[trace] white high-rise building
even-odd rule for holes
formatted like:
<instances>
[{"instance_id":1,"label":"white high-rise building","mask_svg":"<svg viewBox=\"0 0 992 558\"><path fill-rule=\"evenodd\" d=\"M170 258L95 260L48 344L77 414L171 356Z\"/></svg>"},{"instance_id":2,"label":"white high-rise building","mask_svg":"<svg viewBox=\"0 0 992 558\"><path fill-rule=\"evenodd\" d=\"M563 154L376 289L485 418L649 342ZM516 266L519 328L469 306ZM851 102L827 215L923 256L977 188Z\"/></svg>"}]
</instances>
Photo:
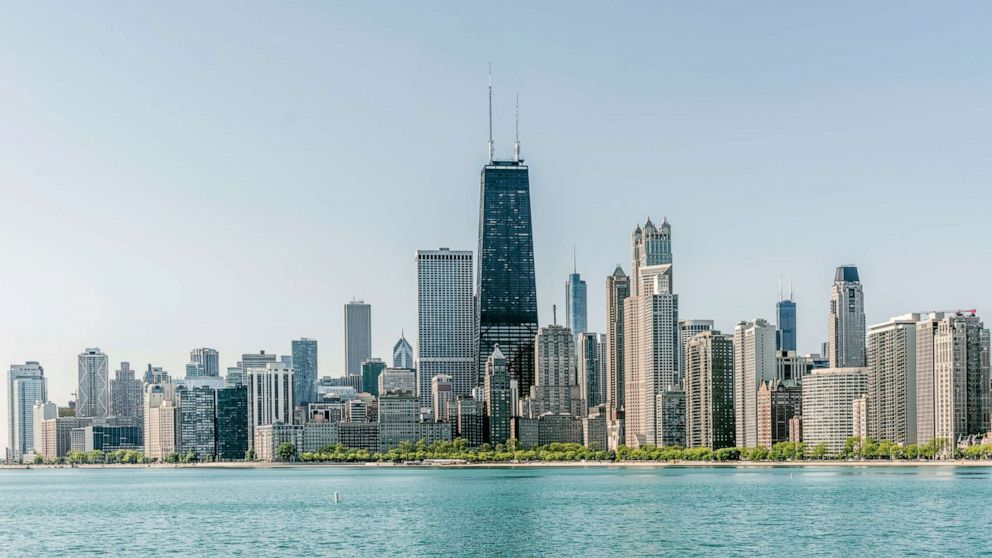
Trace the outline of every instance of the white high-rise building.
<instances>
[{"instance_id":1,"label":"white high-rise building","mask_svg":"<svg viewBox=\"0 0 992 558\"><path fill-rule=\"evenodd\" d=\"M757 392L762 381L772 383L776 378L777 372L776 349L776 327L763 319L758 319L749 322L743 321L736 325L734 335L734 387L736 442L739 447L756 447L758 443L757 430Z\"/></svg>"},{"instance_id":2,"label":"white high-rise building","mask_svg":"<svg viewBox=\"0 0 992 558\"><path fill-rule=\"evenodd\" d=\"M866 327L863 292L857 268L852 265L837 267L831 293L828 328L829 338L829 360L831 368L852 367L864 367L867 363L865 346L866 340Z\"/></svg>"},{"instance_id":3,"label":"white high-rise building","mask_svg":"<svg viewBox=\"0 0 992 558\"><path fill-rule=\"evenodd\" d=\"M78 382L76 416L81 417L107 417L111 414L108 357L98 348L88 348L78 355Z\"/></svg>"},{"instance_id":4,"label":"white high-rise building","mask_svg":"<svg viewBox=\"0 0 992 558\"><path fill-rule=\"evenodd\" d=\"M475 323L473 285L473 259L471 251L458 251L442 248L438 250L418 250L417 255L417 287L418 327L417 350L417 391L422 407L431 405L431 378L440 374L450 377L454 397L468 396L480 377L475 358Z\"/></svg>"},{"instance_id":5,"label":"white high-rise building","mask_svg":"<svg viewBox=\"0 0 992 558\"><path fill-rule=\"evenodd\" d=\"M705 331L710 331L714 329L714 320L689 319L679 321L679 348L680 352L679 365L679 377L680 381L685 380L687 369L687 363L686 350L689 340L696 335Z\"/></svg>"},{"instance_id":6,"label":"white high-rise building","mask_svg":"<svg viewBox=\"0 0 992 558\"><path fill-rule=\"evenodd\" d=\"M822 443L832 454L843 450L848 437L855 432L853 406L854 401L867 393L867 368L830 368L815 370L804 378L802 390L802 435L807 447L811 449Z\"/></svg>"},{"instance_id":7,"label":"white high-rise building","mask_svg":"<svg viewBox=\"0 0 992 558\"><path fill-rule=\"evenodd\" d=\"M353 300L344 306L345 365L347 375L361 375L361 366L363 362L371 357L371 306L360 300Z\"/></svg>"},{"instance_id":8,"label":"white high-rise building","mask_svg":"<svg viewBox=\"0 0 992 558\"><path fill-rule=\"evenodd\" d=\"M631 284L632 295L624 301L624 374L625 438L627 446L636 448L648 444L662 446L665 439L663 429L668 411L662 408L665 402L677 399L658 395L669 393L678 385L679 335L678 328L678 298L673 289L673 273L671 247L671 229L666 219L659 230L648 220L642 229L639 225L633 234L632 245L633 250Z\"/></svg>"},{"instance_id":9,"label":"white high-rise building","mask_svg":"<svg viewBox=\"0 0 992 558\"><path fill-rule=\"evenodd\" d=\"M34 411L36 402L47 402L47 380L44 375L43 367L37 362L30 361L23 364L15 364L10 366L8 374L7 390L8 398L8 442L11 449L11 458L16 462L20 462L24 454L31 450L36 448Z\"/></svg>"},{"instance_id":10,"label":"white high-rise building","mask_svg":"<svg viewBox=\"0 0 992 558\"><path fill-rule=\"evenodd\" d=\"M248 390L248 441L250 448L254 446L255 429L259 426L278 423L287 424L293 424L293 392L294 370L281 363L268 363L265 368L248 368L245 380Z\"/></svg>"},{"instance_id":11,"label":"white high-rise building","mask_svg":"<svg viewBox=\"0 0 992 558\"><path fill-rule=\"evenodd\" d=\"M916 326L920 319L920 314L907 314L870 327L867 342L868 371L867 434L877 441L889 441L902 444L916 443L917 438L916 425L917 418L916 371Z\"/></svg>"},{"instance_id":12,"label":"white high-rise building","mask_svg":"<svg viewBox=\"0 0 992 558\"><path fill-rule=\"evenodd\" d=\"M918 322L916 330L917 338L917 415L918 443L923 444L933 439L943 439L950 447L968 437L987 433L990 429L989 395L990 389L990 334L974 311L961 311L950 313L931 313Z\"/></svg>"}]
</instances>

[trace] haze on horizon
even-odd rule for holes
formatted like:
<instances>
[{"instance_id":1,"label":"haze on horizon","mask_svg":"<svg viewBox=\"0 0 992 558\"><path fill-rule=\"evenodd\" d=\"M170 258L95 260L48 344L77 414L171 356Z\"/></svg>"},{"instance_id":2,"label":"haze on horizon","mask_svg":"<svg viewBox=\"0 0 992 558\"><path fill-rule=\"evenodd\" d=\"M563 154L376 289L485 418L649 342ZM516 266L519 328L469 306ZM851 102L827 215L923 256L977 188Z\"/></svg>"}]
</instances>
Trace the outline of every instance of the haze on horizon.
<instances>
[{"instance_id":1,"label":"haze on horizon","mask_svg":"<svg viewBox=\"0 0 992 558\"><path fill-rule=\"evenodd\" d=\"M712 319L726 332L740 319L773 318L780 275L797 289L799 350L815 353L826 336L828 291L835 266L854 262L862 275L869 324L914 310L972 308L992 321L989 196L992 7L984 3L787 5L772 3L692 5L540 3L493 7L443 4L340 5L224 2L176 4L35 2L7 6L0 27L0 188L6 211L0 223L0 354L4 365L38 359L45 367L51 399L63 405L76 385L76 355L87 346L107 351L113 371L122 359L141 371L149 361L180 377L191 347L218 348L223 366L233 366L243 352L289 353L291 338L318 338L321 376L343 373L342 305L356 296L373 304L373 353L386 359L402 330L416 344L416 249L477 249L479 171L486 158L486 67L494 63L496 149L501 157L512 153L514 92L520 91L522 153L530 166L540 319L549 324L554 303L562 307L575 244L578 270L589 285L589 329L604 331L604 280L618 262L630 272L630 232L648 217L672 222L675 281L682 318Z\"/></svg>"}]
</instances>

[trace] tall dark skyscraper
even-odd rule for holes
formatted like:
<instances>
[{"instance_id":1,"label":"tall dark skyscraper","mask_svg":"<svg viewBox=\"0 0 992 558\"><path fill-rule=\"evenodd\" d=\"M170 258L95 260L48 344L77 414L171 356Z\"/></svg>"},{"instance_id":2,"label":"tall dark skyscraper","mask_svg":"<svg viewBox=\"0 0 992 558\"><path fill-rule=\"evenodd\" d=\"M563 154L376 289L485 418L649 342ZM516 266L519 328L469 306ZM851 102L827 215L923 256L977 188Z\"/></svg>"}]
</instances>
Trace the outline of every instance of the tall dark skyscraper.
<instances>
[{"instance_id":1,"label":"tall dark skyscraper","mask_svg":"<svg viewBox=\"0 0 992 558\"><path fill-rule=\"evenodd\" d=\"M527 394L534 380L534 342L538 329L537 303L528 168L520 157L519 140L515 143L514 160L495 160L490 119L489 160L481 172L477 286L476 291L477 300L476 359L479 386L484 383L485 362L498 344L506 358L511 380L517 381L518 393ZM492 92L490 85L490 117Z\"/></svg>"},{"instance_id":2,"label":"tall dark skyscraper","mask_svg":"<svg viewBox=\"0 0 992 558\"><path fill-rule=\"evenodd\" d=\"M294 405L303 406L317 401L318 360L317 339L302 338L291 342L294 371Z\"/></svg>"},{"instance_id":3,"label":"tall dark skyscraper","mask_svg":"<svg viewBox=\"0 0 992 558\"><path fill-rule=\"evenodd\" d=\"M794 300L794 295L791 291L791 280L790 282L790 295L787 299L780 293L780 299L776 306L776 319L778 327L776 335L776 350L781 351L797 351L797 338L796 325L797 319L796 308L796 304Z\"/></svg>"}]
</instances>

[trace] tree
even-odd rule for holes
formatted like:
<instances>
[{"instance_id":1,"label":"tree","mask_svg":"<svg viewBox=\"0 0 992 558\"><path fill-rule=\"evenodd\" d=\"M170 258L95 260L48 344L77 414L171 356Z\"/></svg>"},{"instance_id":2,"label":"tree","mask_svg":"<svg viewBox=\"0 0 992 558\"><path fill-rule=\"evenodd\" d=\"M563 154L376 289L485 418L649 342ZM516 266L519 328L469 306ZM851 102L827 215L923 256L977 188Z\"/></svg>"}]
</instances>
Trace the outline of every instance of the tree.
<instances>
[{"instance_id":1,"label":"tree","mask_svg":"<svg viewBox=\"0 0 992 558\"><path fill-rule=\"evenodd\" d=\"M297 455L297 449L295 445L289 442L284 442L278 446L276 454L278 459L281 461L294 461Z\"/></svg>"},{"instance_id":2,"label":"tree","mask_svg":"<svg viewBox=\"0 0 992 558\"><path fill-rule=\"evenodd\" d=\"M40 465L44 463L44 459L42 455L39 454L35 455L35 456L33 460L33 464L38 465Z\"/></svg>"},{"instance_id":3,"label":"tree","mask_svg":"<svg viewBox=\"0 0 992 558\"><path fill-rule=\"evenodd\" d=\"M817 460L821 460L826 458L828 452L828 448L825 442L821 442L814 447L811 452L811 457Z\"/></svg>"}]
</instances>

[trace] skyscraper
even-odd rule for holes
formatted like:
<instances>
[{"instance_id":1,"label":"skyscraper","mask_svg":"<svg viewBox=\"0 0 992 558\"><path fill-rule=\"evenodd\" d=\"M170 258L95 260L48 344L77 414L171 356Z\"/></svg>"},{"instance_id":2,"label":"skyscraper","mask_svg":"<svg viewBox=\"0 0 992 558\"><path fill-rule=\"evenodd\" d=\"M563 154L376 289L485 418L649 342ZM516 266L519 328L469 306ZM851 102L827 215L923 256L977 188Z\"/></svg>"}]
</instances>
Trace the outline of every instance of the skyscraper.
<instances>
[{"instance_id":1,"label":"skyscraper","mask_svg":"<svg viewBox=\"0 0 992 558\"><path fill-rule=\"evenodd\" d=\"M622 417L624 401L624 301L630 294L630 286L629 279L618 263L614 272L606 279L606 316L607 320L606 337L606 391L608 419L615 429L618 420Z\"/></svg>"},{"instance_id":2,"label":"skyscraper","mask_svg":"<svg viewBox=\"0 0 992 558\"><path fill-rule=\"evenodd\" d=\"M778 328L776 340L776 351L797 351L797 335L796 326L797 320L796 305L792 292L788 299L780 298L776 305L776 317Z\"/></svg>"},{"instance_id":3,"label":"skyscraper","mask_svg":"<svg viewBox=\"0 0 992 558\"><path fill-rule=\"evenodd\" d=\"M441 248L437 250L417 250L417 298L418 318L417 361L418 392L422 406L430 399L431 378L442 374L450 377L454 397L467 396L478 383L478 373L475 355L475 326L472 257L472 251L457 251Z\"/></svg>"},{"instance_id":4,"label":"skyscraper","mask_svg":"<svg viewBox=\"0 0 992 558\"><path fill-rule=\"evenodd\" d=\"M110 415L110 395L108 361L107 355L101 352L99 348L88 348L78 355L78 375L77 406L76 417L105 417Z\"/></svg>"},{"instance_id":5,"label":"skyscraper","mask_svg":"<svg viewBox=\"0 0 992 558\"><path fill-rule=\"evenodd\" d=\"M216 443L217 459L222 460L243 460L248 449L248 406L247 389L245 385L238 385L223 388L216 390Z\"/></svg>"},{"instance_id":6,"label":"skyscraper","mask_svg":"<svg viewBox=\"0 0 992 558\"><path fill-rule=\"evenodd\" d=\"M167 455L177 452L178 444L176 427L178 422L178 408L175 401L175 386L168 382L149 384L145 386L144 405L143 415L144 419L143 431L145 456L162 461Z\"/></svg>"},{"instance_id":7,"label":"skyscraper","mask_svg":"<svg viewBox=\"0 0 992 558\"><path fill-rule=\"evenodd\" d=\"M577 348L577 374L581 397L586 401L586 407L590 409L605 403L605 359L606 345L605 336L600 334L587 332L579 334Z\"/></svg>"},{"instance_id":8,"label":"skyscraper","mask_svg":"<svg viewBox=\"0 0 992 558\"><path fill-rule=\"evenodd\" d=\"M22 365L14 364L9 367L7 391L8 397L8 442L12 451L11 456L15 462L20 462L24 454L32 449L37 449L35 437L35 421L34 414L35 404L39 402L43 403L47 401L47 380L44 375L44 368L37 361L29 361Z\"/></svg>"},{"instance_id":9,"label":"skyscraper","mask_svg":"<svg viewBox=\"0 0 992 558\"><path fill-rule=\"evenodd\" d=\"M989 430L990 350L990 333L973 310L943 313L931 313L917 324L917 413L918 443L922 444L934 439L943 439L951 449L960 440L966 437L985 433Z\"/></svg>"},{"instance_id":10,"label":"skyscraper","mask_svg":"<svg viewBox=\"0 0 992 558\"><path fill-rule=\"evenodd\" d=\"M626 445L636 448L648 444L661 446L666 439L665 432L678 427L671 419L677 414L677 409L664 409L665 404L680 405L684 410L684 399L677 396L679 357L678 298L673 289L673 273L670 226L665 219L659 231L648 218L643 228L637 227L632 236L632 295L624 301L624 408Z\"/></svg>"},{"instance_id":11,"label":"skyscraper","mask_svg":"<svg viewBox=\"0 0 992 558\"><path fill-rule=\"evenodd\" d=\"M852 265L837 267L831 293L828 328L829 332L829 359L831 368L852 367L864 367L866 363L865 341L866 327L863 292L857 268Z\"/></svg>"},{"instance_id":12,"label":"skyscraper","mask_svg":"<svg viewBox=\"0 0 992 558\"><path fill-rule=\"evenodd\" d=\"M379 397L379 378L381 374L387 367L385 362L377 358L370 358L362 363L362 376L361 391L372 395L375 397Z\"/></svg>"},{"instance_id":13,"label":"skyscraper","mask_svg":"<svg viewBox=\"0 0 992 558\"><path fill-rule=\"evenodd\" d=\"M412 347L401 333L401 338L394 344L393 351L393 367L397 368L414 369L414 359Z\"/></svg>"},{"instance_id":14,"label":"skyscraper","mask_svg":"<svg viewBox=\"0 0 992 558\"><path fill-rule=\"evenodd\" d=\"M115 378L110 381L111 401L111 415L116 417L132 419L137 426L143 424L143 383L141 379L135 377L135 373L128 362L121 362L120 367L115 374Z\"/></svg>"},{"instance_id":15,"label":"skyscraper","mask_svg":"<svg viewBox=\"0 0 992 558\"><path fill-rule=\"evenodd\" d=\"M712 330L715 323L711 320L702 320L688 319L679 321L679 348L680 352L679 365L679 377L680 381L684 379L686 374L687 364L686 348L689 340L694 336L699 333Z\"/></svg>"},{"instance_id":16,"label":"skyscraper","mask_svg":"<svg viewBox=\"0 0 992 558\"><path fill-rule=\"evenodd\" d=\"M538 330L537 300L530 199L529 170L521 158L518 139L513 160L495 160L490 118L489 159L482 169L480 180L480 207L478 247L476 353L476 384L482 384L486 360L498 344L506 358L511 380L516 381L520 393L527 393L534 382L534 340ZM490 87L490 117L492 92Z\"/></svg>"},{"instance_id":17,"label":"skyscraper","mask_svg":"<svg viewBox=\"0 0 992 558\"><path fill-rule=\"evenodd\" d=\"M562 326L552 325L540 329L536 339L536 357L537 371L534 385L529 389L534 411L532 418L536 418L545 413L568 414L576 418L582 418L586 413L585 403L578 383L575 378L576 362L574 339L571 330Z\"/></svg>"},{"instance_id":18,"label":"skyscraper","mask_svg":"<svg viewBox=\"0 0 992 558\"><path fill-rule=\"evenodd\" d=\"M318 347L316 339L302 338L297 340L293 340L291 344L292 350L292 358L294 373L294 406L305 406L310 403L318 401L317 389L318 371Z\"/></svg>"},{"instance_id":19,"label":"skyscraper","mask_svg":"<svg viewBox=\"0 0 992 558\"><path fill-rule=\"evenodd\" d=\"M723 335L718 331L707 330L689 338L686 345L685 387L686 411L686 447L704 447L715 449L735 446L736 431L734 405L734 363L733 340L731 336Z\"/></svg>"},{"instance_id":20,"label":"skyscraper","mask_svg":"<svg viewBox=\"0 0 992 558\"><path fill-rule=\"evenodd\" d=\"M484 381L486 413L488 417L488 427L487 438L490 444L505 443L510 437L511 429L512 411L510 407L510 379L506 359L498 345L487 359L486 366L486 372Z\"/></svg>"},{"instance_id":21,"label":"skyscraper","mask_svg":"<svg viewBox=\"0 0 992 558\"><path fill-rule=\"evenodd\" d=\"M248 368L246 378L246 384L248 388L248 441L250 449L254 447L255 429L260 426L279 423L288 424L293 424L293 369L278 363L269 363L266 368Z\"/></svg>"},{"instance_id":22,"label":"skyscraper","mask_svg":"<svg viewBox=\"0 0 992 558\"><path fill-rule=\"evenodd\" d=\"M756 447L758 442L757 437L757 391L762 381L770 383L776 380L777 364L775 349L776 327L762 318L750 322L742 321L736 326L734 335L735 383L736 442L739 447Z\"/></svg>"},{"instance_id":23,"label":"skyscraper","mask_svg":"<svg viewBox=\"0 0 992 558\"><path fill-rule=\"evenodd\" d=\"M361 375L361 363L371 357L371 306L360 300L353 300L344 306L345 363L347 375Z\"/></svg>"},{"instance_id":24,"label":"skyscraper","mask_svg":"<svg viewBox=\"0 0 992 558\"><path fill-rule=\"evenodd\" d=\"M212 460L216 453L216 432L215 413L216 407L215 390L209 387L203 386L191 388L184 386L178 386L176 390L177 415L176 434L177 452L185 454L191 452L196 455L199 460Z\"/></svg>"},{"instance_id":25,"label":"skyscraper","mask_svg":"<svg viewBox=\"0 0 992 558\"><path fill-rule=\"evenodd\" d=\"M565 308L565 326L570 328L576 338L581 334L587 332L587 287L586 282L582 280L579 274L573 269L573 273L568 275L568 279L565 284L566 301Z\"/></svg>"},{"instance_id":26,"label":"skyscraper","mask_svg":"<svg viewBox=\"0 0 992 558\"><path fill-rule=\"evenodd\" d=\"M193 348L190 353L190 361L187 367L186 377L219 377L219 354L217 350L210 348Z\"/></svg>"},{"instance_id":27,"label":"skyscraper","mask_svg":"<svg viewBox=\"0 0 992 558\"><path fill-rule=\"evenodd\" d=\"M867 424L868 435L879 442L883 440L903 444L917 443L916 424L917 417L916 368L917 338L916 329L920 314L907 314L870 327L867 345L868 369L868 409Z\"/></svg>"}]
</instances>

